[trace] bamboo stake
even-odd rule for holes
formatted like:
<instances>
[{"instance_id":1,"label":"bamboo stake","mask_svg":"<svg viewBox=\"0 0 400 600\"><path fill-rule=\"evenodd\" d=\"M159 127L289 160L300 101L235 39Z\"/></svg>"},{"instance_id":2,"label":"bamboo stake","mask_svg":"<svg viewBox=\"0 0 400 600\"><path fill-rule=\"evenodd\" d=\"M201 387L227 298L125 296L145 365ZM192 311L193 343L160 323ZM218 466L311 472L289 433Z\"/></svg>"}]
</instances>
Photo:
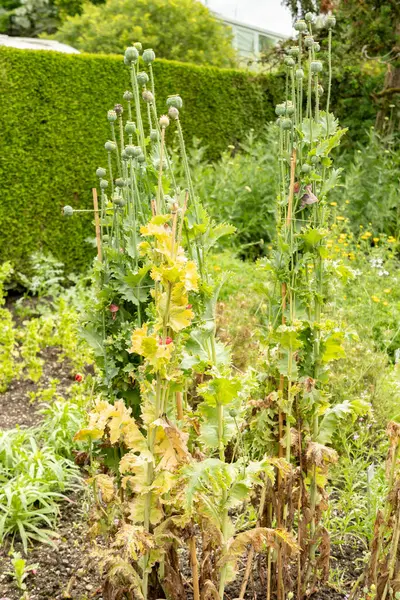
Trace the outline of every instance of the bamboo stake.
<instances>
[{"instance_id":1,"label":"bamboo stake","mask_svg":"<svg viewBox=\"0 0 400 600\"><path fill-rule=\"evenodd\" d=\"M94 209L95 225L96 237L97 251L97 255L99 262L102 262L102 254L101 241L100 226L100 222L98 204L97 189L92 187L93 203Z\"/></svg>"},{"instance_id":2,"label":"bamboo stake","mask_svg":"<svg viewBox=\"0 0 400 600\"><path fill-rule=\"evenodd\" d=\"M192 574L193 590L193 594L194 600L200 600L199 578L198 569L198 564L196 550L196 540L194 535L189 539L190 561Z\"/></svg>"}]
</instances>

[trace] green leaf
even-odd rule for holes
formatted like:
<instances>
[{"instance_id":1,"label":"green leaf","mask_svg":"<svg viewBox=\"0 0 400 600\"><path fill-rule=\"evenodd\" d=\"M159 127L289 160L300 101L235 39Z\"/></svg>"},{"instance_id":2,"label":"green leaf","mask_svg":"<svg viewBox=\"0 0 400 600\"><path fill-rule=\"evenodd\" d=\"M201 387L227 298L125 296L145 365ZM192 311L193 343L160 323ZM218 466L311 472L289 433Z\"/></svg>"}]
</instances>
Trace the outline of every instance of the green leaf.
<instances>
[{"instance_id":1,"label":"green leaf","mask_svg":"<svg viewBox=\"0 0 400 600\"><path fill-rule=\"evenodd\" d=\"M329 126L329 135L335 134L339 126L339 121L335 117L333 113L329 113L328 116L325 111L321 111L319 115L319 122L321 126L321 131L323 136L326 137L328 134L328 124Z\"/></svg>"},{"instance_id":2,"label":"green leaf","mask_svg":"<svg viewBox=\"0 0 400 600\"><path fill-rule=\"evenodd\" d=\"M316 441L324 445L330 443L340 421L349 416L356 417L367 413L370 409L370 405L362 399L357 399L353 401L345 401L330 408L325 413L319 427L319 432Z\"/></svg>"},{"instance_id":3,"label":"green leaf","mask_svg":"<svg viewBox=\"0 0 400 600\"><path fill-rule=\"evenodd\" d=\"M207 253L217 242L220 238L224 236L233 234L236 230L235 226L225 223L221 223L217 225L211 225L208 230L204 240L203 241L204 249Z\"/></svg>"},{"instance_id":4,"label":"green leaf","mask_svg":"<svg viewBox=\"0 0 400 600\"><path fill-rule=\"evenodd\" d=\"M321 135L322 128L320 124L319 124L313 119L306 118L303 121L301 130L303 134L304 138L303 138L305 142L310 143L313 141L315 142Z\"/></svg>"},{"instance_id":5,"label":"green leaf","mask_svg":"<svg viewBox=\"0 0 400 600\"><path fill-rule=\"evenodd\" d=\"M333 169L330 173L329 178L323 183L320 194L325 195L331 190L338 186L341 174L341 172L344 170L340 168L338 169Z\"/></svg>"},{"instance_id":6,"label":"green leaf","mask_svg":"<svg viewBox=\"0 0 400 600\"><path fill-rule=\"evenodd\" d=\"M327 156L332 150L334 148L340 144L340 140L347 131L347 129L339 129L335 134L324 140L316 147L315 152L317 156Z\"/></svg>"},{"instance_id":7,"label":"green leaf","mask_svg":"<svg viewBox=\"0 0 400 600\"><path fill-rule=\"evenodd\" d=\"M222 377L214 377L213 379L198 388L199 393L210 406L223 405L229 405L233 399L237 398L239 392L241 388L241 382L237 379Z\"/></svg>"},{"instance_id":8,"label":"green leaf","mask_svg":"<svg viewBox=\"0 0 400 600\"><path fill-rule=\"evenodd\" d=\"M322 363L327 363L331 361L340 359L346 357L345 351L342 345L343 340L344 336L343 332L335 332L325 339L322 344L323 348L321 358Z\"/></svg>"},{"instance_id":9,"label":"green leaf","mask_svg":"<svg viewBox=\"0 0 400 600\"><path fill-rule=\"evenodd\" d=\"M317 245L326 235L326 231L319 229L310 229L304 233L299 236L300 237L304 240L305 245L311 248Z\"/></svg>"}]
</instances>

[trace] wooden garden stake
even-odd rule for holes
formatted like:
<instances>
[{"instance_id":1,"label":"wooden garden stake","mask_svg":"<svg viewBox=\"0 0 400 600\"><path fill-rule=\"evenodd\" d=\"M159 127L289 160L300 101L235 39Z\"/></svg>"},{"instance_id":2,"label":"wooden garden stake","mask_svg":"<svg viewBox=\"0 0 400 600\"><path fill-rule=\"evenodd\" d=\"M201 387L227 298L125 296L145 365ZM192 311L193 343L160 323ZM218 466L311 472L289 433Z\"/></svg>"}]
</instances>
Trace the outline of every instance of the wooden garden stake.
<instances>
[{"instance_id":1,"label":"wooden garden stake","mask_svg":"<svg viewBox=\"0 0 400 600\"><path fill-rule=\"evenodd\" d=\"M102 262L102 250L101 245L100 222L98 205L97 190L96 188L92 188L93 202L94 209L95 225L96 238L97 250L97 256L99 261Z\"/></svg>"},{"instance_id":2,"label":"wooden garden stake","mask_svg":"<svg viewBox=\"0 0 400 600\"><path fill-rule=\"evenodd\" d=\"M194 535L189 539L190 561L191 569L192 573L193 589L193 594L194 600L200 600L199 578L197 557L196 550L196 539Z\"/></svg>"}]
</instances>

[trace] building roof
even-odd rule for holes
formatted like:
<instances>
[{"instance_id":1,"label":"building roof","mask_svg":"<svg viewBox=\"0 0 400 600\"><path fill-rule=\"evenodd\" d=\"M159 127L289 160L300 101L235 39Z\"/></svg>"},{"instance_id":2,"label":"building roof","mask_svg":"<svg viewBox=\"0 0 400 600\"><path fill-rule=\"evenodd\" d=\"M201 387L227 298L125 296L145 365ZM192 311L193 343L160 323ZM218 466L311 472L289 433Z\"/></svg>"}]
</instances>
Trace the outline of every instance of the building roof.
<instances>
[{"instance_id":1,"label":"building roof","mask_svg":"<svg viewBox=\"0 0 400 600\"><path fill-rule=\"evenodd\" d=\"M281 40L287 39L287 36L262 28L242 22L213 11L212 11L216 17L228 24L248 29L260 34L261 34Z\"/></svg>"},{"instance_id":2,"label":"building roof","mask_svg":"<svg viewBox=\"0 0 400 600\"><path fill-rule=\"evenodd\" d=\"M0 46L7 46L21 49L40 50L50 50L68 53L79 53L79 51L72 47L54 40L48 40L36 38L29 38L0 35Z\"/></svg>"}]
</instances>

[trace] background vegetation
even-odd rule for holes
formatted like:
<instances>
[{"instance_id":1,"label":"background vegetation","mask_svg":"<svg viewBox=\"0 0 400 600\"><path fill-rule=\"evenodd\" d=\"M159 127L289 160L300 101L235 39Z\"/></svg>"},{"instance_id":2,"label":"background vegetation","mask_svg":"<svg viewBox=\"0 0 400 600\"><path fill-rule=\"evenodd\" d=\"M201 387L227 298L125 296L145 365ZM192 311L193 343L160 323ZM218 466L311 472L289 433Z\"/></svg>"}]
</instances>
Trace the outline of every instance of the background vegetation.
<instances>
[{"instance_id":1,"label":"background vegetation","mask_svg":"<svg viewBox=\"0 0 400 600\"><path fill-rule=\"evenodd\" d=\"M0 160L0 173L2 181L2 201L0 205L0 221L3 231L0 243L0 260L11 258L19 270L26 269L29 253L40 249L54 253L71 270L90 264L94 251L91 241L93 230L90 217L67 223L61 217L62 206L68 204L75 208L88 208L92 206L91 189L96 183L94 168L103 158L103 151L97 140L107 140L108 124L104 114L120 99L115 91L128 87L129 79L122 61L114 56L79 56L48 52L28 51L0 48L0 102L3 108L0 117L0 124L3 135L3 151ZM280 73L257 76L244 71L195 66L157 60L154 65L157 82L157 95L162 105L169 94L184 90L185 108L182 112L182 122L186 140L198 139L204 147L203 158L214 161L224 153L227 179L240 176L234 168L230 169L229 158L246 140L248 130L253 129L256 137L262 133L266 123L274 119L274 105L280 100L285 78ZM366 77L363 72L349 66L341 71L333 85L332 104L344 126L349 126L353 136L366 139L365 129L375 121L375 110L370 101L370 92L377 84L381 75ZM272 189L266 181L266 173L274 170L271 157L264 154L265 171L259 171L255 180L251 170L251 161L237 157L236 163L249 179L241 183L241 202L233 207L237 191L232 191L230 203L224 204L225 217L232 217L237 225L239 206L251 208L249 202L260 209L260 202L268 202ZM240 245L268 240L270 224L266 218L259 233L240 235ZM213 191L212 167L208 169L202 185L204 194L219 197L226 186ZM259 224L260 211L253 213L253 225ZM261 177L264 181L263 193L258 185ZM268 142L267 154L272 151Z\"/></svg>"}]
</instances>

